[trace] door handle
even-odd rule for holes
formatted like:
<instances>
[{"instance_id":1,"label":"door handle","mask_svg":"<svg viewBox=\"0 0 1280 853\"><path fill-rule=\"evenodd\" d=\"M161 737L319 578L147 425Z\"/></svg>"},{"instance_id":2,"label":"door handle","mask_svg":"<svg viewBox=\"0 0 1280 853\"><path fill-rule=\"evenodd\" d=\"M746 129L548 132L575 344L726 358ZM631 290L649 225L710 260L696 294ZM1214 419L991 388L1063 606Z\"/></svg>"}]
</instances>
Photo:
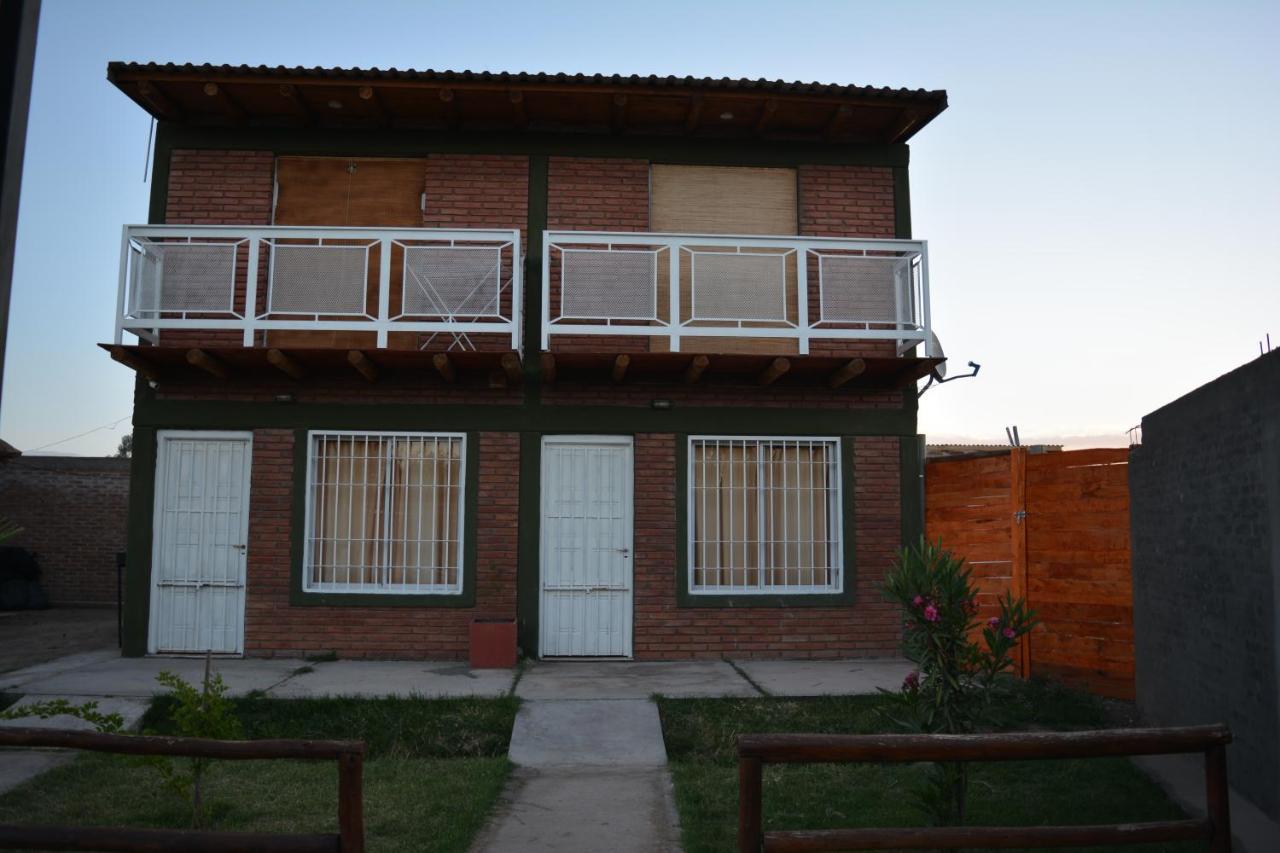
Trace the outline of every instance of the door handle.
<instances>
[{"instance_id":1,"label":"door handle","mask_svg":"<svg viewBox=\"0 0 1280 853\"><path fill-rule=\"evenodd\" d=\"M242 554L246 553L247 549L247 544L237 544L229 546L239 550Z\"/></svg>"},{"instance_id":2,"label":"door handle","mask_svg":"<svg viewBox=\"0 0 1280 853\"><path fill-rule=\"evenodd\" d=\"M630 552L630 548L619 548L614 550L619 553L625 556L628 556Z\"/></svg>"}]
</instances>

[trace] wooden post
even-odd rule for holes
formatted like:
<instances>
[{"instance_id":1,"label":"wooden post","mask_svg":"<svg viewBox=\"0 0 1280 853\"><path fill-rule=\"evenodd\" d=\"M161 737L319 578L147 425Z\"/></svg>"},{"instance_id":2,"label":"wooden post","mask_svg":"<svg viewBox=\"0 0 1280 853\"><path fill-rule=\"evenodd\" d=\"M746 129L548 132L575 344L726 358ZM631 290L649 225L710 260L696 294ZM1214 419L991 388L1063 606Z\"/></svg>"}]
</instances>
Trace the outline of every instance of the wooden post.
<instances>
[{"instance_id":1,"label":"wooden post","mask_svg":"<svg viewBox=\"0 0 1280 853\"><path fill-rule=\"evenodd\" d=\"M762 760L758 757L739 756L739 794L738 835L738 853L759 853L763 848L762 817Z\"/></svg>"},{"instance_id":2,"label":"wooden post","mask_svg":"<svg viewBox=\"0 0 1280 853\"><path fill-rule=\"evenodd\" d=\"M288 376L296 380L302 380L306 375L306 370L301 364L279 349L273 348L267 351L267 361Z\"/></svg>"},{"instance_id":3,"label":"wooden post","mask_svg":"<svg viewBox=\"0 0 1280 853\"><path fill-rule=\"evenodd\" d=\"M1229 811L1229 792L1226 762L1226 747L1221 743L1208 748L1205 753L1206 792L1207 798L1207 814L1211 826L1210 849L1211 853L1230 853L1232 846Z\"/></svg>"},{"instance_id":4,"label":"wooden post","mask_svg":"<svg viewBox=\"0 0 1280 853\"><path fill-rule=\"evenodd\" d=\"M450 383L456 382L457 374L456 369L452 361L448 355L444 353L437 353L432 358L433 365L439 374L445 382Z\"/></svg>"},{"instance_id":5,"label":"wooden post","mask_svg":"<svg viewBox=\"0 0 1280 853\"><path fill-rule=\"evenodd\" d=\"M866 368L866 363L864 359L860 358L854 358L833 373L828 380L828 384L831 389L836 389L840 387L863 373Z\"/></svg>"},{"instance_id":6,"label":"wooden post","mask_svg":"<svg viewBox=\"0 0 1280 853\"><path fill-rule=\"evenodd\" d=\"M194 348L187 351L186 358L188 363L220 379L227 379L230 374L225 364L200 348Z\"/></svg>"},{"instance_id":7,"label":"wooden post","mask_svg":"<svg viewBox=\"0 0 1280 853\"><path fill-rule=\"evenodd\" d=\"M685 384L693 384L697 383L711 361L706 355L697 355L691 359L683 374L683 380Z\"/></svg>"},{"instance_id":8,"label":"wooden post","mask_svg":"<svg viewBox=\"0 0 1280 853\"><path fill-rule=\"evenodd\" d=\"M515 352L510 353L506 353L501 356L500 363L508 381L513 384L518 384L522 379L522 367L520 358Z\"/></svg>"},{"instance_id":9,"label":"wooden post","mask_svg":"<svg viewBox=\"0 0 1280 853\"><path fill-rule=\"evenodd\" d=\"M757 379L757 383L762 386L768 386L774 382L780 377L789 371L791 365L789 359L783 357L779 357L774 359L766 369L760 373Z\"/></svg>"},{"instance_id":10,"label":"wooden post","mask_svg":"<svg viewBox=\"0 0 1280 853\"><path fill-rule=\"evenodd\" d=\"M611 373L611 381L616 384L620 383L624 380L631 360L629 354L618 354L614 362Z\"/></svg>"},{"instance_id":11,"label":"wooden post","mask_svg":"<svg viewBox=\"0 0 1280 853\"><path fill-rule=\"evenodd\" d=\"M364 846L363 796L362 792L363 758L362 753L345 753L339 757L339 831L342 853L363 853Z\"/></svg>"},{"instance_id":12,"label":"wooden post","mask_svg":"<svg viewBox=\"0 0 1280 853\"><path fill-rule=\"evenodd\" d=\"M377 367L361 350L350 350L348 353L348 361L368 382L373 383L378 380L378 372Z\"/></svg>"},{"instance_id":13,"label":"wooden post","mask_svg":"<svg viewBox=\"0 0 1280 853\"><path fill-rule=\"evenodd\" d=\"M1010 587L1010 593L1015 599L1028 597L1027 580L1027 532L1028 520L1026 510L1026 466L1027 452L1025 448L1016 447L1011 450L1010 458L1011 478L1010 492L1012 565ZM1024 635L1019 642L1019 674L1024 679L1031 676L1031 655L1029 635Z\"/></svg>"}]
</instances>

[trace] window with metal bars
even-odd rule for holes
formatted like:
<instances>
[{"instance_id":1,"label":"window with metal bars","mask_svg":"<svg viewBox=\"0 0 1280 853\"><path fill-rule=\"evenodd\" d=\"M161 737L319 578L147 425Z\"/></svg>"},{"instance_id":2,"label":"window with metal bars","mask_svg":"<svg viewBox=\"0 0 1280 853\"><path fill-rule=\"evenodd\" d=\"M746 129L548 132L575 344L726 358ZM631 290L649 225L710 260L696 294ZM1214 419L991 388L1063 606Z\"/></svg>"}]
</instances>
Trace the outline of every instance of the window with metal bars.
<instances>
[{"instance_id":1,"label":"window with metal bars","mask_svg":"<svg viewBox=\"0 0 1280 853\"><path fill-rule=\"evenodd\" d=\"M831 594L842 590L840 443L835 438L693 437L689 438L689 591L694 594L811 593Z\"/></svg>"},{"instance_id":2,"label":"window with metal bars","mask_svg":"<svg viewBox=\"0 0 1280 853\"><path fill-rule=\"evenodd\" d=\"M310 434L304 566L304 590L313 592L429 594L461 594L464 515L465 435L452 433L314 432Z\"/></svg>"}]
</instances>

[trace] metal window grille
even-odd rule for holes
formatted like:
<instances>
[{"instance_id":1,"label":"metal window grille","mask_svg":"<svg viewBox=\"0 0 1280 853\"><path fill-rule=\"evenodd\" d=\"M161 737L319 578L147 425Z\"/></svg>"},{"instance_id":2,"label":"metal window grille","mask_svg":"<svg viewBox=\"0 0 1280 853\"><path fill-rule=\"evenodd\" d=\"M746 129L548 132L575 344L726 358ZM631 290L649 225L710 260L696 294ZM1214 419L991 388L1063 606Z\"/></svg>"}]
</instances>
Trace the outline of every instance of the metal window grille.
<instances>
[{"instance_id":1,"label":"metal window grille","mask_svg":"<svg viewBox=\"0 0 1280 853\"><path fill-rule=\"evenodd\" d=\"M691 276L693 320L726 320L787 321L786 292L786 263L788 255L779 253L737 253L693 251Z\"/></svg>"},{"instance_id":2,"label":"metal window grille","mask_svg":"<svg viewBox=\"0 0 1280 853\"><path fill-rule=\"evenodd\" d=\"M503 248L494 246L447 247L440 246L407 246L404 252L404 314L455 317L500 317L500 277Z\"/></svg>"},{"instance_id":3,"label":"metal window grille","mask_svg":"<svg viewBox=\"0 0 1280 853\"><path fill-rule=\"evenodd\" d=\"M165 313L230 313L234 308L235 277L238 245L234 243L142 243L132 266L131 297L130 313L136 317L153 317Z\"/></svg>"},{"instance_id":4,"label":"metal window grille","mask_svg":"<svg viewBox=\"0 0 1280 853\"><path fill-rule=\"evenodd\" d=\"M462 590L462 574L465 436L457 434L346 432L312 432L310 438L304 589L311 591L362 593L420 593L459 594Z\"/></svg>"},{"instance_id":5,"label":"metal window grille","mask_svg":"<svg viewBox=\"0 0 1280 853\"><path fill-rule=\"evenodd\" d=\"M652 250L562 249L561 316L567 318L590 319L657 320L657 252Z\"/></svg>"},{"instance_id":6,"label":"metal window grille","mask_svg":"<svg viewBox=\"0 0 1280 853\"><path fill-rule=\"evenodd\" d=\"M367 316L366 297L368 277L369 245L274 244L272 248L269 290L269 313L293 313L320 315Z\"/></svg>"},{"instance_id":7,"label":"metal window grille","mask_svg":"<svg viewBox=\"0 0 1280 853\"><path fill-rule=\"evenodd\" d=\"M689 468L689 589L694 593L830 593L842 590L842 541L839 443L831 438L722 438L696 437L690 439Z\"/></svg>"},{"instance_id":8,"label":"metal window grille","mask_svg":"<svg viewBox=\"0 0 1280 853\"><path fill-rule=\"evenodd\" d=\"M896 256L860 256L823 254L819 259L821 302L821 320L827 321L896 324L902 321L908 261Z\"/></svg>"}]
</instances>

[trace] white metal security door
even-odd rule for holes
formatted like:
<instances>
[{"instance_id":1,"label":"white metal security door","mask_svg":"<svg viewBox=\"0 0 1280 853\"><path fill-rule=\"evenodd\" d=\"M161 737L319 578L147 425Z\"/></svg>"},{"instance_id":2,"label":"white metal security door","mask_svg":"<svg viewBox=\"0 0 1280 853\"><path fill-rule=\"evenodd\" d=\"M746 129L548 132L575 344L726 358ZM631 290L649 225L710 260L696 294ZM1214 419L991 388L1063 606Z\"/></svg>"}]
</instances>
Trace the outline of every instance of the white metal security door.
<instances>
[{"instance_id":1,"label":"white metal security door","mask_svg":"<svg viewBox=\"0 0 1280 853\"><path fill-rule=\"evenodd\" d=\"M158 436L149 652L189 652L242 653L243 627L251 448L251 436L238 433L161 432Z\"/></svg>"},{"instance_id":2,"label":"white metal security door","mask_svg":"<svg viewBox=\"0 0 1280 853\"><path fill-rule=\"evenodd\" d=\"M540 563L541 567L540 652L541 656L631 657L632 650L632 592L633 502L632 443L629 437L599 436L559 436L544 438L542 450Z\"/></svg>"}]
</instances>

